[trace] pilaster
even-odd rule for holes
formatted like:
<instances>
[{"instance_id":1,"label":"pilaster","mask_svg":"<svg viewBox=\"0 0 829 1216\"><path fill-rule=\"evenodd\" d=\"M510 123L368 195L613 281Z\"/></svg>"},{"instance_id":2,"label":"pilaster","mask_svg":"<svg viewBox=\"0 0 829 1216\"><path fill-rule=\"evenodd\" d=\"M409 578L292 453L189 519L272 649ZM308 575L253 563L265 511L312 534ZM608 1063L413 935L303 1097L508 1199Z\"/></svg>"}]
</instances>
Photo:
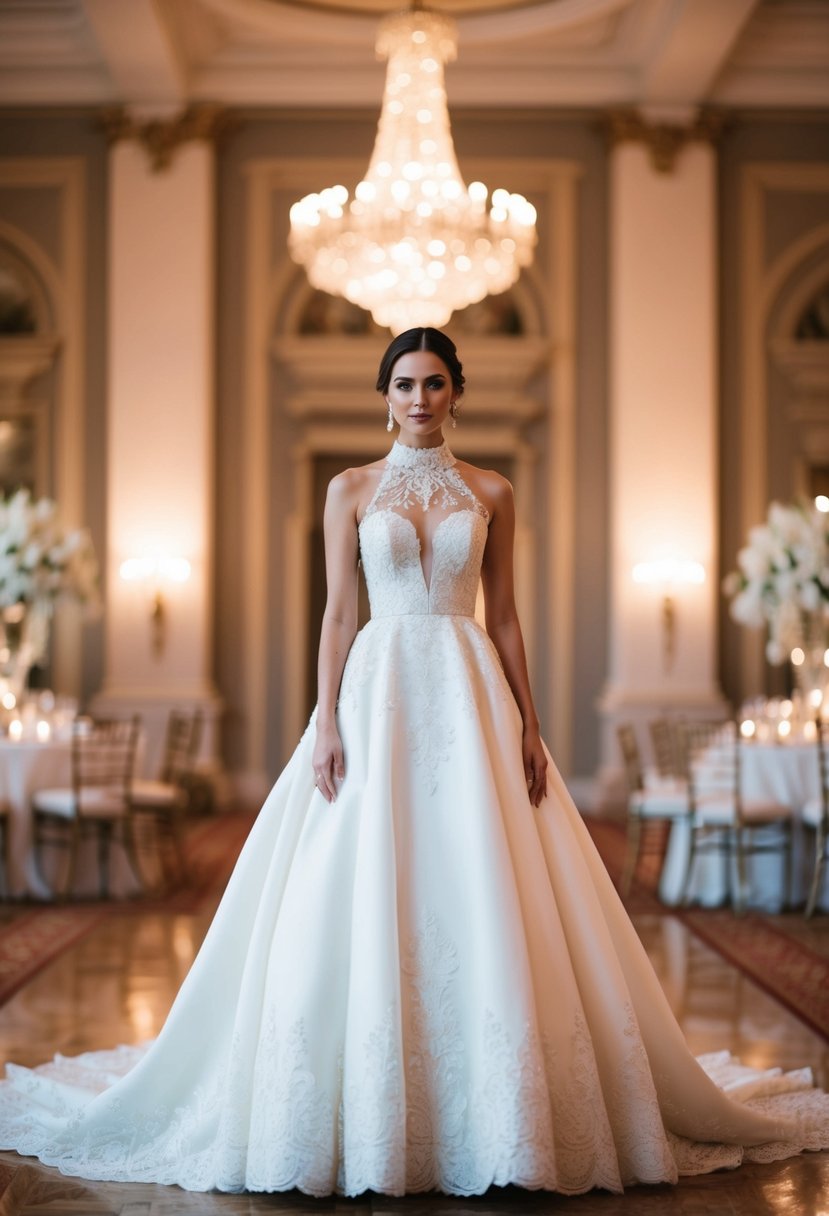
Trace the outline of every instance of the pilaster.
<instances>
[{"instance_id":1,"label":"pilaster","mask_svg":"<svg viewBox=\"0 0 829 1216\"><path fill-rule=\"evenodd\" d=\"M649 154L647 143L626 138L612 147L610 174L611 542L610 671L600 702L603 727L601 784L606 796L621 771L614 729L621 720L637 723L643 743L646 720L661 713L720 716L725 706L716 680L717 522L716 169L714 149L702 139L679 141L670 164ZM703 583L682 580L683 563L697 563L705 573ZM637 582L633 570L645 562L653 581Z\"/></svg>"},{"instance_id":2,"label":"pilaster","mask_svg":"<svg viewBox=\"0 0 829 1216\"><path fill-rule=\"evenodd\" d=\"M110 150L109 216L107 476L106 652L104 685L95 702L95 710L141 710L148 736L148 767L156 762L169 708L199 705L206 713L205 759L216 760L219 701L212 682L213 434L215 265L214 216L214 150L199 132L168 140L169 154L160 164L135 137L135 128L123 123Z\"/></svg>"}]
</instances>

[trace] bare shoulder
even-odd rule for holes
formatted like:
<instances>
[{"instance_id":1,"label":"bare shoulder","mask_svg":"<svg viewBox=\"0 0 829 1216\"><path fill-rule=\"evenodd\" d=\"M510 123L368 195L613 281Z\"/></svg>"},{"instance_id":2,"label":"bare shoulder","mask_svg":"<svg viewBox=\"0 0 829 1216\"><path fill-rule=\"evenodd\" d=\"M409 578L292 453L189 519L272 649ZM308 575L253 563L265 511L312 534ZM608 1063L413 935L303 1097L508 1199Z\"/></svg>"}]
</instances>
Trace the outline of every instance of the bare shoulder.
<instances>
[{"instance_id":1,"label":"bare shoulder","mask_svg":"<svg viewBox=\"0 0 829 1216\"><path fill-rule=\"evenodd\" d=\"M513 488L508 479L492 469L483 469L464 461L458 461L457 470L476 496L488 510L493 517L498 510L511 503L513 498Z\"/></svg>"},{"instance_id":2,"label":"bare shoulder","mask_svg":"<svg viewBox=\"0 0 829 1216\"><path fill-rule=\"evenodd\" d=\"M360 476L361 470L349 468L337 474L330 480L327 490L327 503L341 510L353 509L356 505L362 480Z\"/></svg>"},{"instance_id":3,"label":"bare shoulder","mask_svg":"<svg viewBox=\"0 0 829 1216\"><path fill-rule=\"evenodd\" d=\"M354 517L359 516L376 488L384 462L380 460L366 465L347 468L332 478L328 485L327 496L327 503L339 511L351 513Z\"/></svg>"}]
</instances>

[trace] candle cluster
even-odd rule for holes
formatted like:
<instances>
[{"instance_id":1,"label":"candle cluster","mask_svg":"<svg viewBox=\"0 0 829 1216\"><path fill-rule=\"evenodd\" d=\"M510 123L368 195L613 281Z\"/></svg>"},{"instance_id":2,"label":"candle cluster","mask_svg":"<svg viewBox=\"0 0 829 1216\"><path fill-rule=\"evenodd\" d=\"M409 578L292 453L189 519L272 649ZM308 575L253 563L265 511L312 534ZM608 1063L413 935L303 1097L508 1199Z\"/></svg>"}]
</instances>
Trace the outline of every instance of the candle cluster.
<instances>
[{"instance_id":1,"label":"candle cluster","mask_svg":"<svg viewBox=\"0 0 829 1216\"><path fill-rule=\"evenodd\" d=\"M11 693L4 695L1 702L0 725L8 741L12 743L46 744L53 741L65 741L71 736L72 724L77 714L78 702L72 697L58 697L49 690L28 696L19 702Z\"/></svg>"},{"instance_id":2,"label":"candle cluster","mask_svg":"<svg viewBox=\"0 0 829 1216\"><path fill-rule=\"evenodd\" d=\"M746 741L789 743L815 742L817 735L817 719L829 720L829 701L825 701L821 690L812 690L807 695L796 689L791 698L754 698L744 703L739 716L741 737Z\"/></svg>"}]
</instances>

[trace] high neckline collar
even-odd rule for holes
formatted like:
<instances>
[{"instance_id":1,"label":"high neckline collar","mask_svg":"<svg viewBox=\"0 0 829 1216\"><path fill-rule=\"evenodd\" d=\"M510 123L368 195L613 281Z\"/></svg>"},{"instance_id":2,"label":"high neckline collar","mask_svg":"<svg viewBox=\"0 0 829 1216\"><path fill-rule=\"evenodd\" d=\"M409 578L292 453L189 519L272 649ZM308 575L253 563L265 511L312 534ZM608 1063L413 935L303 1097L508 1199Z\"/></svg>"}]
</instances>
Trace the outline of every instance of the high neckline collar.
<instances>
[{"instance_id":1,"label":"high neckline collar","mask_svg":"<svg viewBox=\"0 0 829 1216\"><path fill-rule=\"evenodd\" d=\"M395 441L386 458L388 464L395 467L406 468L447 468L457 463L445 440L440 445L423 448L417 448Z\"/></svg>"}]
</instances>

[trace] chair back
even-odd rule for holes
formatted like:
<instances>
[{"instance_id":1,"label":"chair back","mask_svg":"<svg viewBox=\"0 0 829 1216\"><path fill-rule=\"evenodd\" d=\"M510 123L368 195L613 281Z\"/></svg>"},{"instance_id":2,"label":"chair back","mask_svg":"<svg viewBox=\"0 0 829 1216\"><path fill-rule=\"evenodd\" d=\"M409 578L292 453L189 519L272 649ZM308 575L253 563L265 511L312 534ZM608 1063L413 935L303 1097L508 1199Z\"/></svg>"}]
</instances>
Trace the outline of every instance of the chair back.
<instances>
[{"instance_id":1,"label":"chair back","mask_svg":"<svg viewBox=\"0 0 829 1216\"><path fill-rule=\"evenodd\" d=\"M616 732L622 756L629 793L644 789L644 778L641 757L634 727L628 723L618 724Z\"/></svg>"},{"instance_id":2,"label":"chair back","mask_svg":"<svg viewBox=\"0 0 829 1216\"><path fill-rule=\"evenodd\" d=\"M170 784L182 784L192 772L200 747L203 723L203 713L197 709L191 713L175 710L171 711L168 720L160 778L164 782Z\"/></svg>"},{"instance_id":3,"label":"chair back","mask_svg":"<svg viewBox=\"0 0 829 1216\"><path fill-rule=\"evenodd\" d=\"M709 719L682 719L676 723L675 745L678 767L681 775L690 780L692 763L712 745L723 728L723 722Z\"/></svg>"},{"instance_id":4,"label":"chair back","mask_svg":"<svg viewBox=\"0 0 829 1216\"><path fill-rule=\"evenodd\" d=\"M681 755L692 808L702 794L724 794L733 798L735 802L735 816L739 818L740 796L740 734L734 723L710 720L684 720L681 725Z\"/></svg>"},{"instance_id":5,"label":"chair back","mask_svg":"<svg viewBox=\"0 0 829 1216\"><path fill-rule=\"evenodd\" d=\"M133 775L136 749L141 722L139 714L127 719L76 719L73 725L71 747L72 786L75 797L79 799L83 790L95 790L117 799L127 801Z\"/></svg>"},{"instance_id":6,"label":"chair back","mask_svg":"<svg viewBox=\"0 0 829 1216\"><path fill-rule=\"evenodd\" d=\"M657 773L662 777L678 777L683 775L677 742L677 724L666 718L659 718L650 721L648 725Z\"/></svg>"},{"instance_id":7,"label":"chair back","mask_svg":"<svg viewBox=\"0 0 829 1216\"><path fill-rule=\"evenodd\" d=\"M816 722L816 736L818 755L821 808L821 819L824 827L829 827L829 722L825 721L818 715Z\"/></svg>"}]
</instances>

